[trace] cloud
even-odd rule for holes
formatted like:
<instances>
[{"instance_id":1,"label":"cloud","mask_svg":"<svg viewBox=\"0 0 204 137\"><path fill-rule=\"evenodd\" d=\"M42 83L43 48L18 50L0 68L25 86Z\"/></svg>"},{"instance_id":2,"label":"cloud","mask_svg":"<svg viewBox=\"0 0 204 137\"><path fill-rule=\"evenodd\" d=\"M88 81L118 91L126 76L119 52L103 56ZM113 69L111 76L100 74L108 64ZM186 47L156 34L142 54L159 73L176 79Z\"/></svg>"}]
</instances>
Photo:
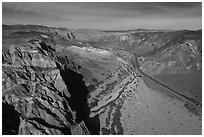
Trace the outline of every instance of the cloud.
<instances>
[{"instance_id":1,"label":"cloud","mask_svg":"<svg viewBox=\"0 0 204 137\"><path fill-rule=\"evenodd\" d=\"M6 3L4 2L2 5L2 15L3 23L6 20L14 20L12 21L14 24L17 19L21 20L23 24L26 20L30 20L34 22L32 23L35 23L35 21L46 21L59 20L63 20L63 18L62 17L57 15L58 14L54 14L47 12L46 12L42 9L38 9L36 8L40 3Z\"/></svg>"},{"instance_id":2,"label":"cloud","mask_svg":"<svg viewBox=\"0 0 204 137\"><path fill-rule=\"evenodd\" d=\"M75 2L59 3L11 3L13 2L5 3L5 1L2 5L3 19L3 23L7 23L11 24L20 23L24 24L27 23L47 25L64 27L81 28L108 29L132 29L129 27L142 27L151 29L152 28L164 28L164 27L169 29L173 28L178 29L184 28L185 29L200 29L202 26L201 20L202 18L202 2L192 3L177 2L172 3L168 2L162 3L144 2L135 2L131 3L125 2L97 2L95 3L91 2L82 3L84 2L74 3Z\"/></svg>"},{"instance_id":3,"label":"cloud","mask_svg":"<svg viewBox=\"0 0 204 137\"><path fill-rule=\"evenodd\" d=\"M15 16L13 15L22 16L27 16L25 15L30 16L41 16L41 14L35 11L27 11L25 12L24 10L20 9L20 4L14 5L15 4L9 5L7 5L3 3L2 6L2 15L3 17L8 16Z\"/></svg>"}]
</instances>

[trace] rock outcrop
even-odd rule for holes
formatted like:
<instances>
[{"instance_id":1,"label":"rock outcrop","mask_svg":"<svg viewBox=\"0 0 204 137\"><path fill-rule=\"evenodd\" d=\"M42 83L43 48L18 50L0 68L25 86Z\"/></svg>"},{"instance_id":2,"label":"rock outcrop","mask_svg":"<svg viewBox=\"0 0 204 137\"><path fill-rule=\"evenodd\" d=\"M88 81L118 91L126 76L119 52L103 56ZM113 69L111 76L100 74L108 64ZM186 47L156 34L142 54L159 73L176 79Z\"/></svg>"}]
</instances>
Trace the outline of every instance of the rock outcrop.
<instances>
[{"instance_id":1,"label":"rock outcrop","mask_svg":"<svg viewBox=\"0 0 204 137\"><path fill-rule=\"evenodd\" d=\"M65 66L69 64L69 59L57 53L57 51L48 42L37 39L33 41L29 40L22 44L17 44L11 48L4 48L2 52L2 75L2 85L3 121L3 134L19 134L23 135L28 134L71 134L72 129L81 122L88 120L89 110L87 106L86 98L87 90L85 85L83 82L83 76L74 71L75 65ZM79 87L75 84L81 83ZM79 97L78 94L82 94Z\"/></svg>"}]
</instances>

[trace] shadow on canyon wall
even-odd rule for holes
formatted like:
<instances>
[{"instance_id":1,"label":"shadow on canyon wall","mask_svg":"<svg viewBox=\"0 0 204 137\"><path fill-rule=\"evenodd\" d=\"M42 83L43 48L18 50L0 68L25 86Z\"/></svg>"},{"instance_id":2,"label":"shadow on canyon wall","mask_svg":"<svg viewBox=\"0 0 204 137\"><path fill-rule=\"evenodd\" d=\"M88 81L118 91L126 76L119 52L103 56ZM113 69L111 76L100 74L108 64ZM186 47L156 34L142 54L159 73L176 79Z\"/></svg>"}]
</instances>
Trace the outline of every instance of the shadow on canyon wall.
<instances>
[{"instance_id":1,"label":"shadow on canyon wall","mask_svg":"<svg viewBox=\"0 0 204 137\"><path fill-rule=\"evenodd\" d=\"M87 100L87 96L89 92L87 87L86 86L84 81L83 80L83 76L67 68L61 69L59 65L58 64L58 68L60 68L60 73L67 87L70 94L71 94L71 98L68 99L69 104L72 109L76 111L76 116L78 124L79 123L82 121L84 121L86 125L89 130L90 134L95 134L95 135L99 134L100 130L100 123L99 116L97 115L94 117L93 118L89 117L90 112L90 108L88 106Z\"/></svg>"},{"instance_id":2,"label":"shadow on canyon wall","mask_svg":"<svg viewBox=\"0 0 204 137\"><path fill-rule=\"evenodd\" d=\"M10 105L6 103L2 102L2 134L5 135L17 135L18 133L18 131L20 123L20 113L19 113L15 110L14 106Z\"/></svg>"}]
</instances>

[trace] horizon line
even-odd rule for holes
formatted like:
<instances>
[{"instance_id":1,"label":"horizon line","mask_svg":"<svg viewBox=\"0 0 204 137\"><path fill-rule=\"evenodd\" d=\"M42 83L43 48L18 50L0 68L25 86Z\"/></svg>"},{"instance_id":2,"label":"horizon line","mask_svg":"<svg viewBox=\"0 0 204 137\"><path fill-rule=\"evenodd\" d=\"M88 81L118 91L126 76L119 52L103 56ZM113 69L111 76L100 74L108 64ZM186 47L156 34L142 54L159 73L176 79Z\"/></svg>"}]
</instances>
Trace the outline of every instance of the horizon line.
<instances>
[{"instance_id":1,"label":"horizon line","mask_svg":"<svg viewBox=\"0 0 204 137\"><path fill-rule=\"evenodd\" d=\"M164 29L160 28L162 29L156 29L144 28L140 28L124 29L98 29L82 28L70 28L66 27L54 26L49 25L37 24L8 24L2 23L2 25L12 26L19 25L30 26L28 25L33 26L39 26L43 27L56 28L62 28L72 30L89 30L104 31L129 31L142 30L146 30L155 31L153 30L158 31L177 31L186 30L195 31L202 30L202 28L196 29L187 29L189 28L183 29Z\"/></svg>"}]
</instances>

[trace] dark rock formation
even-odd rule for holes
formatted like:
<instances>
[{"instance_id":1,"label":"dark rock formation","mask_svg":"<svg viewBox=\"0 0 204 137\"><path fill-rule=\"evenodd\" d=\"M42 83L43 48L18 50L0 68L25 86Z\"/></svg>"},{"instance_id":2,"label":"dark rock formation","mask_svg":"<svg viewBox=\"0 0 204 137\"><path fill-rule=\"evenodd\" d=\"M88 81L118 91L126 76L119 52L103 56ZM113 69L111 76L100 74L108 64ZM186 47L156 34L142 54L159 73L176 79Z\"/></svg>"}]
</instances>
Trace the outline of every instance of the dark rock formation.
<instances>
[{"instance_id":1,"label":"dark rock formation","mask_svg":"<svg viewBox=\"0 0 204 137\"><path fill-rule=\"evenodd\" d=\"M3 135L13 135L18 134L18 130L20 123L20 113L17 112L13 106L3 102L2 105L2 131Z\"/></svg>"},{"instance_id":2,"label":"dark rock formation","mask_svg":"<svg viewBox=\"0 0 204 137\"><path fill-rule=\"evenodd\" d=\"M3 55L2 53L3 62L2 99L3 123L2 128L3 134L72 134L71 130L81 121L85 121L85 124L90 121L89 116L90 111L87 104L86 96L88 92L87 88L84 83L82 75L81 75L74 71L74 68L63 66L64 65L69 65L63 62L71 62L71 60L63 55L60 58L56 56L59 55L53 47L49 42L38 40L31 42L31 38L27 39L25 43L21 44L17 44L11 48L3 49ZM18 35L24 35L24 33L18 33ZM93 128L89 123L89 129ZM75 66L72 61L72 67Z\"/></svg>"}]
</instances>

